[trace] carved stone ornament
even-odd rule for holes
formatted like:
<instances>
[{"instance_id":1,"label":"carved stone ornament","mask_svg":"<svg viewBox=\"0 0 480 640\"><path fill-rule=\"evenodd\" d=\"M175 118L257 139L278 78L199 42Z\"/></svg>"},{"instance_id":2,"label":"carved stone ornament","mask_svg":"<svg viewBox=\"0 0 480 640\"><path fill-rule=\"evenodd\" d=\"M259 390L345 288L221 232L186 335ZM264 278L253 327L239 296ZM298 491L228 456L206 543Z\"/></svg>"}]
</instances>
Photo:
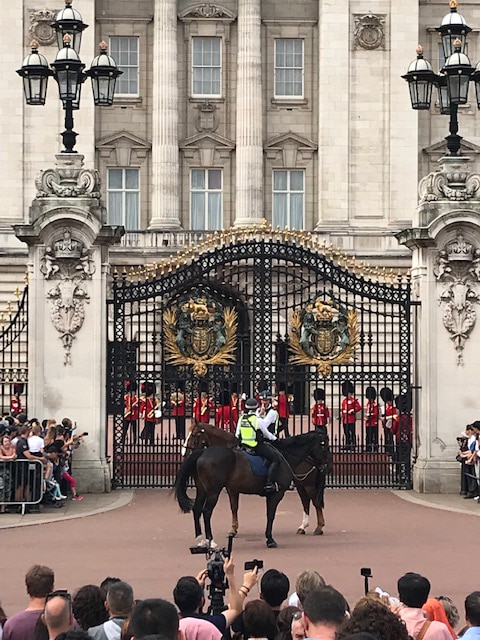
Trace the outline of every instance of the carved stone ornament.
<instances>
[{"instance_id":1,"label":"carved stone ornament","mask_svg":"<svg viewBox=\"0 0 480 640\"><path fill-rule=\"evenodd\" d=\"M435 278L446 285L439 298L439 303L443 310L442 320L445 327L450 334L457 354L457 365L463 365L463 352L465 344L476 323L476 313L474 305L480 302L480 297L475 288L475 283L480 281L480 250L476 248L459 233L454 241L449 242L437 255L434 271Z\"/></svg>"},{"instance_id":2,"label":"carved stone ornament","mask_svg":"<svg viewBox=\"0 0 480 640\"><path fill-rule=\"evenodd\" d=\"M35 180L37 191L36 198L49 197L66 197L70 198L79 196L99 199L101 198L100 185L100 177L97 170L83 169L83 156L79 155L72 159L70 156L57 156L57 166L53 168L42 170Z\"/></svg>"},{"instance_id":3,"label":"carved stone ornament","mask_svg":"<svg viewBox=\"0 0 480 640\"><path fill-rule=\"evenodd\" d=\"M46 294L47 299L51 301L51 316L52 324L59 333L65 352L64 365L71 364L71 348L76 333L82 328L85 317L85 304L91 300L84 282L90 280L95 272L95 266L91 257L91 253L80 240L74 239L70 230L67 226L63 231L62 238L45 248L45 252L41 262L40 270L43 274L46 280L52 281L53 286Z\"/></svg>"},{"instance_id":4,"label":"carved stone ornament","mask_svg":"<svg viewBox=\"0 0 480 640\"><path fill-rule=\"evenodd\" d=\"M184 14L184 17L193 18L231 18L231 14L226 12L223 8L211 3L205 3L196 6L189 10L187 14Z\"/></svg>"},{"instance_id":5,"label":"carved stone ornament","mask_svg":"<svg viewBox=\"0 0 480 640\"><path fill-rule=\"evenodd\" d=\"M385 49L385 31L386 15L375 15L370 13L366 15L354 14L354 47L370 50L379 49Z\"/></svg>"},{"instance_id":6,"label":"carved stone ornament","mask_svg":"<svg viewBox=\"0 0 480 640\"><path fill-rule=\"evenodd\" d=\"M51 25L56 20L57 11L53 11L48 9L30 11L29 43L32 39L37 41L42 46L48 46L53 44L56 40L56 35L55 31Z\"/></svg>"},{"instance_id":7,"label":"carved stone ornament","mask_svg":"<svg viewBox=\"0 0 480 640\"><path fill-rule=\"evenodd\" d=\"M218 127L218 119L216 116L216 105L213 104L207 101L201 103L197 106L198 114L195 120L195 124L196 128L199 132L206 131L215 131Z\"/></svg>"},{"instance_id":8,"label":"carved stone ornament","mask_svg":"<svg viewBox=\"0 0 480 640\"><path fill-rule=\"evenodd\" d=\"M480 189L480 175L471 173L465 167L468 158L462 157L456 158L450 157L443 159L440 170L432 172L420 180L418 189L419 197L419 203L432 202L444 199L454 201L465 201L476 197Z\"/></svg>"}]
</instances>

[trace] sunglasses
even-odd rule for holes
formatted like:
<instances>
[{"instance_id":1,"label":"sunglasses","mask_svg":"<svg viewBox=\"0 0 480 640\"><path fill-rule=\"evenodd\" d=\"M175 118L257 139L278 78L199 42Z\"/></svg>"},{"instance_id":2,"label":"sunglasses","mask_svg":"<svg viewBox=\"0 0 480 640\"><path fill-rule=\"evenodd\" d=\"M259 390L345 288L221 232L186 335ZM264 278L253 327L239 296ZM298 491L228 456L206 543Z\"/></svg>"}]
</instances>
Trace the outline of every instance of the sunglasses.
<instances>
[{"instance_id":1,"label":"sunglasses","mask_svg":"<svg viewBox=\"0 0 480 640\"><path fill-rule=\"evenodd\" d=\"M60 597L66 600L71 604L72 602L72 597L70 593L65 589L59 589L47 594L46 598L46 602L56 597Z\"/></svg>"},{"instance_id":2,"label":"sunglasses","mask_svg":"<svg viewBox=\"0 0 480 640\"><path fill-rule=\"evenodd\" d=\"M296 611L298 612L294 612L292 616L292 622L298 620L302 618L302 611Z\"/></svg>"}]
</instances>

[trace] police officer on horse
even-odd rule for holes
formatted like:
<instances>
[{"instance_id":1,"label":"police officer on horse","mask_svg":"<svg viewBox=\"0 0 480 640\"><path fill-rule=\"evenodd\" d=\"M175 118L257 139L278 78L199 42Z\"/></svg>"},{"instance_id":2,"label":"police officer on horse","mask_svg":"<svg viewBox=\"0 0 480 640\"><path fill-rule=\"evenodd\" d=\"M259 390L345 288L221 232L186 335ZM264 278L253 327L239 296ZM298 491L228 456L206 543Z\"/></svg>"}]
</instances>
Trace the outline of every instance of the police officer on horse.
<instances>
[{"instance_id":1,"label":"police officer on horse","mask_svg":"<svg viewBox=\"0 0 480 640\"><path fill-rule=\"evenodd\" d=\"M246 402L245 408L246 412L239 420L236 432L236 436L241 440L241 444L247 451L265 458L269 464L268 469L266 483L264 489L266 494L278 492L278 486L276 482L276 476L281 458L279 454L274 447L264 441L273 441L277 440L277 436L269 430L269 426L275 422L269 422L269 412L265 413L263 418L257 414L258 404L256 398L249 398ZM272 408L272 413L276 413Z\"/></svg>"}]
</instances>

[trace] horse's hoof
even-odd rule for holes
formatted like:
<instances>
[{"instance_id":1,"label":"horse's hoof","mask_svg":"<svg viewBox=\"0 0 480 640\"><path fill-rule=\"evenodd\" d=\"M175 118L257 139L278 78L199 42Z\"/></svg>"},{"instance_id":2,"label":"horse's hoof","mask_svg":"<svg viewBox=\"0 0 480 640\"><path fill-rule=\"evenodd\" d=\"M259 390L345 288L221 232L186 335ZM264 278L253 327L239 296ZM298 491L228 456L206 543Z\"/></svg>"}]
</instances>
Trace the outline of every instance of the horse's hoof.
<instances>
[{"instance_id":1,"label":"horse's hoof","mask_svg":"<svg viewBox=\"0 0 480 640\"><path fill-rule=\"evenodd\" d=\"M324 535L323 529L318 528L314 531L313 535L317 536Z\"/></svg>"},{"instance_id":2,"label":"horse's hoof","mask_svg":"<svg viewBox=\"0 0 480 640\"><path fill-rule=\"evenodd\" d=\"M278 546L276 542L273 538L269 539L268 539L266 544L268 548L277 548Z\"/></svg>"},{"instance_id":3,"label":"horse's hoof","mask_svg":"<svg viewBox=\"0 0 480 640\"><path fill-rule=\"evenodd\" d=\"M305 535L306 533L304 529L303 528L299 528L296 533L299 535Z\"/></svg>"}]
</instances>

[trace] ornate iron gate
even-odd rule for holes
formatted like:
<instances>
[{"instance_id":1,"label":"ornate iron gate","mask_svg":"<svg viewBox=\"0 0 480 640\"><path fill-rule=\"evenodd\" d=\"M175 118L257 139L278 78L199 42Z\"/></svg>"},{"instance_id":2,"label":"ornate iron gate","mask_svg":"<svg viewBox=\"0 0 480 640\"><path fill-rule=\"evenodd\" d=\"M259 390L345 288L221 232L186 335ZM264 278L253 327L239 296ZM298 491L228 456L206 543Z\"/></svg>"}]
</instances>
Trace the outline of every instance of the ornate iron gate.
<instances>
[{"instance_id":1,"label":"ornate iron gate","mask_svg":"<svg viewBox=\"0 0 480 640\"><path fill-rule=\"evenodd\" d=\"M6 314L0 312L0 383L1 405L4 414L19 407L26 412L26 394L28 382L28 288L26 285L22 293L18 288L16 292L17 300L16 307L9 301Z\"/></svg>"},{"instance_id":2,"label":"ornate iron gate","mask_svg":"<svg viewBox=\"0 0 480 640\"><path fill-rule=\"evenodd\" d=\"M391 418L378 419L378 439L369 430L365 394L372 387L393 397L409 394L411 373L410 280L368 269L345 268L346 256L320 245L314 234L257 228L213 234L207 241L166 262L139 271L114 275L109 311L110 324L108 397L109 401L109 425L113 425L113 486L171 486L180 463L184 424L188 429L197 397L204 391L204 417L229 427L226 406L234 417L237 404L266 385L282 397L280 402L289 433L295 435L312 429L312 407L315 395L323 395L330 412L329 429L335 464L329 486L386 487L409 487L411 483L410 452L411 436L390 442ZM125 402L135 404L135 398L153 415L145 433L142 417L138 425L144 439L133 433L137 422L124 423ZM342 393L346 385L352 385L358 404L353 425L342 414ZM401 406L403 425L411 422L408 405ZM183 398L186 417L176 414L181 412Z\"/></svg>"}]
</instances>

